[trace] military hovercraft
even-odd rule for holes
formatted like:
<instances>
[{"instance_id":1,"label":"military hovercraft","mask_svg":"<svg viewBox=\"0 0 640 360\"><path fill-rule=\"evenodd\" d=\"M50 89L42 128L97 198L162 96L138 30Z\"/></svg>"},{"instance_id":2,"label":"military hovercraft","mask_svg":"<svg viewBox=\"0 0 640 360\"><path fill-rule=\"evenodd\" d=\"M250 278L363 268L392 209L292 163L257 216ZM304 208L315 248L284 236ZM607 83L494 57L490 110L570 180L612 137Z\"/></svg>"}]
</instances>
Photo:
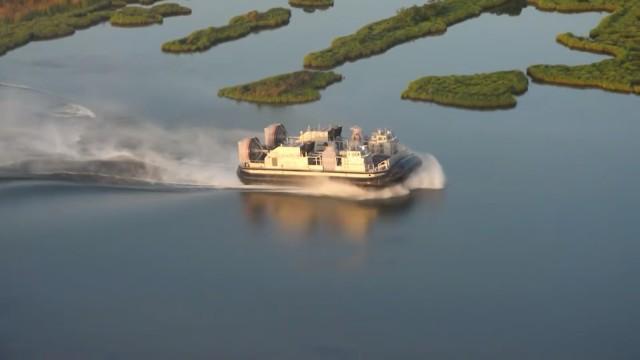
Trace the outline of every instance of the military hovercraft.
<instances>
[{"instance_id":1,"label":"military hovercraft","mask_svg":"<svg viewBox=\"0 0 640 360\"><path fill-rule=\"evenodd\" d=\"M384 187L402 182L422 165L422 160L402 146L390 129L378 129L369 136L363 136L362 128L352 127L350 137L342 138L342 126L332 126L325 128L308 129L300 132L298 137L289 136L283 124L273 124L264 129L264 144L256 137L243 139L238 144L239 165L237 171L238 176L242 183L248 185L266 184L301 185L324 180L345 182L364 187Z\"/></svg>"}]
</instances>

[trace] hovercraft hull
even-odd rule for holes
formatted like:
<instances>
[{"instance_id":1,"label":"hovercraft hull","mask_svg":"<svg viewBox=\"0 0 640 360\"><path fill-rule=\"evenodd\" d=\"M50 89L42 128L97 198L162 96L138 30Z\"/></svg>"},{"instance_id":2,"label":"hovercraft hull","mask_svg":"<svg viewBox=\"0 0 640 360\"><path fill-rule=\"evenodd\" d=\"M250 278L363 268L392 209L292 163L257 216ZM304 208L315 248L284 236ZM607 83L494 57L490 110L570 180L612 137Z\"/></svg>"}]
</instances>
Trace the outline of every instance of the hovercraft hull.
<instances>
[{"instance_id":1,"label":"hovercraft hull","mask_svg":"<svg viewBox=\"0 0 640 360\"><path fill-rule=\"evenodd\" d=\"M320 181L327 180L347 183L362 187L369 187L378 188L385 187L400 183L407 179L410 175L422 165L422 160L416 155L410 154L398 160L388 169L383 171L368 173L344 172L318 171L289 170L285 169L257 169L238 167L237 174L241 182L246 185L291 185L295 186L312 184Z\"/></svg>"}]
</instances>

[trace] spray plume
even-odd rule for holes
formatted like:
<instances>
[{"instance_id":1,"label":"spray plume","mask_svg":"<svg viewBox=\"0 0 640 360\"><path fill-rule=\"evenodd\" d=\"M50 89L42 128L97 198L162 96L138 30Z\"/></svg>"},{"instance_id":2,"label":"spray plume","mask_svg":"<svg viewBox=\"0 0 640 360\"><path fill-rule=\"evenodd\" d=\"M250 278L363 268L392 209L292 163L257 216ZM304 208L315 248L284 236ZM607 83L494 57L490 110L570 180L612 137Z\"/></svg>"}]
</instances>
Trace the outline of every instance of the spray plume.
<instances>
[{"instance_id":1,"label":"spray plume","mask_svg":"<svg viewBox=\"0 0 640 360\"><path fill-rule=\"evenodd\" d=\"M240 189L244 191L262 191L294 193L302 195L336 197L360 200L381 199L404 196L417 189L443 189L446 181L442 169L436 158L428 154L422 155L424 165L405 182L380 190L366 190L351 185L329 181L306 188L291 188L267 186L243 186L236 178L236 140L254 134L244 130L233 129L197 128L166 129L148 122L142 122L123 119L105 119L85 107L25 86L0 83L0 177L38 178L63 176L68 179L96 180L118 183L135 182L180 186Z\"/></svg>"}]
</instances>

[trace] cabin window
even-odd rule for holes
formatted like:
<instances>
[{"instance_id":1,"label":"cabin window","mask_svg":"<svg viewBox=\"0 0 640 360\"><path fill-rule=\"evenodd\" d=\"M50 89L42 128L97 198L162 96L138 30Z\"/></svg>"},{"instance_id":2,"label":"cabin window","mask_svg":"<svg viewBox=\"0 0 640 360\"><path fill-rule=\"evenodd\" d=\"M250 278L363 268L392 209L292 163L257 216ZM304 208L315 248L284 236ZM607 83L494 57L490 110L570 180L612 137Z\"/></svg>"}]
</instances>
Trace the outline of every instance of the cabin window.
<instances>
[{"instance_id":1,"label":"cabin window","mask_svg":"<svg viewBox=\"0 0 640 360\"><path fill-rule=\"evenodd\" d=\"M338 157L337 159L336 157L336 165L338 166L342 166L342 158Z\"/></svg>"},{"instance_id":2,"label":"cabin window","mask_svg":"<svg viewBox=\"0 0 640 360\"><path fill-rule=\"evenodd\" d=\"M272 158L272 165L273 167L277 167L278 165L278 159L276 158Z\"/></svg>"}]
</instances>

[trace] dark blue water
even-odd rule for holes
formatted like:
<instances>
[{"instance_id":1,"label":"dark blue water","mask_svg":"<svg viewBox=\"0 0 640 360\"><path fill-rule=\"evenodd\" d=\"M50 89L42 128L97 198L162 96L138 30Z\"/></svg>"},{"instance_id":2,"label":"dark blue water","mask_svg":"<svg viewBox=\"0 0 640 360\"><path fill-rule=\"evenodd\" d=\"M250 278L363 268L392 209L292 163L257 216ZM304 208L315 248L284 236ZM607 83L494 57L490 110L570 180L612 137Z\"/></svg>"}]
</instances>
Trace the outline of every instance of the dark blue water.
<instances>
[{"instance_id":1,"label":"dark blue water","mask_svg":"<svg viewBox=\"0 0 640 360\"><path fill-rule=\"evenodd\" d=\"M0 158L2 164L34 158L41 159L37 169L60 166L57 158L120 158L124 148L140 160L171 168L171 179L214 186L192 188L161 184L98 183L92 178L48 180L33 176L0 182L0 359L192 359L468 359L635 359L639 357L640 312L637 285L640 252L637 208L640 201L638 97L593 90L581 90L533 84L514 110L493 112L477 112L399 100L406 83L424 75L519 69L538 63L589 63L603 57L569 50L553 42L559 32L587 33L604 14L559 15L525 8L520 16L487 14L451 28L445 35L413 41L376 57L339 67L346 80L325 90L321 102L284 108L259 107L216 98L218 88L299 69L305 53L326 47L335 36L347 34L412 2L336 1L336 7L310 14L294 9L291 25L216 47L201 55L171 56L160 53L160 43L252 9L284 5L278 1L193 1L184 2L195 11L191 17L167 19L163 25L140 29L115 29L105 24L56 41L31 43L0 58L0 81L26 85L36 90L0 87ZM238 137L257 132L275 120L292 130L320 123L359 124L365 128L392 127L404 143L419 152L435 154L448 177L445 191L419 190L408 196L368 202L312 196L216 188L233 184L234 143ZM78 104L96 114L65 117L67 103Z\"/></svg>"}]
</instances>

